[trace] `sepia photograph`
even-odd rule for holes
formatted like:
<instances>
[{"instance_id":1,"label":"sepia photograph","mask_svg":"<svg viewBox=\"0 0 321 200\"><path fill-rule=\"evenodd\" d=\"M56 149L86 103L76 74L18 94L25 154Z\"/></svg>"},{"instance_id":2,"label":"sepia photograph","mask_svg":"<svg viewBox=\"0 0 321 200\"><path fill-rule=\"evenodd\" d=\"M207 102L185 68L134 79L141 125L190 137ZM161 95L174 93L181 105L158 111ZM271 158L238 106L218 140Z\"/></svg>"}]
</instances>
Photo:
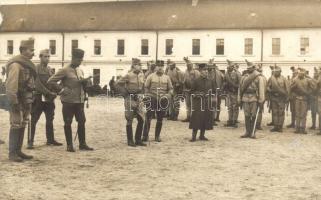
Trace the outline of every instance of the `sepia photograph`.
<instances>
[{"instance_id":1,"label":"sepia photograph","mask_svg":"<svg viewBox=\"0 0 321 200\"><path fill-rule=\"evenodd\" d=\"M0 0L0 200L275 200L321 200L321 0L71 0Z\"/></svg>"}]
</instances>

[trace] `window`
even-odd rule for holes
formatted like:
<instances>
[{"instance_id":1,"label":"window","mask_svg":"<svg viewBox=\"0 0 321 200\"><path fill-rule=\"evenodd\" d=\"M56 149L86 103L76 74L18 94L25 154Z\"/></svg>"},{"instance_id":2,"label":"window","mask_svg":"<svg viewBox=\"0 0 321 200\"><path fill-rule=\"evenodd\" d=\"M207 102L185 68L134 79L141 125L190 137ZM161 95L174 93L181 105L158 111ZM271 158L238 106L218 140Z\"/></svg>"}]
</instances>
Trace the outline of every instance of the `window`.
<instances>
[{"instance_id":1,"label":"window","mask_svg":"<svg viewBox=\"0 0 321 200\"><path fill-rule=\"evenodd\" d=\"M149 49L148 40L146 39L142 39L141 42L141 55L148 55L149 53Z\"/></svg>"},{"instance_id":2,"label":"window","mask_svg":"<svg viewBox=\"0 0 321 200\"><path fill-rule=\"evenodd\" d=\"M302 37L300 43L300 53L301 55L305 55L309 53L309 38L305 37Z\"/></svg>"},{"instance_id":3,"label":"window","mask_svg":"<svg viewBox=\"0 0 321 200\"><path fill-rule=\"evenodd\" d=\"M93 77L94 75L93 80L93 84L95 85L99 85L100 83L100 69L93 69Z\"/></svg>"},{"instance_id":4,"label":"window","mask_svg":"<svg viewBox=\"0 0 321 200\"><path fill-rule=\"evenodd\" d=\"M172 55L173 53L173 39L166 39L166 50L165 54L168 55Z\"/></svg>"},{"instance_id":5,"label":"window","mask_svg":"<svg viewBox=\"0 0 321 200\"><path fill-rule=\"evenodd\" d=\"M119 39L121 40L118 40L117 47L117 55L124 55L125 53L125 41L123 39Z\"/></svg>"},{"instance_id":6,"label":"window","mask_svg":"<svg viewBox=\"0 0 321 200\"><path fill-rule=\"evenodd\" d=\"M253 38L245 38L244 45L244 54L247 55L252 55L253 53Z\"/></svg>"},{"instance_id":7,"label":"window","mask_svg":"<svg viewBox=\"0 0 321 200\"><path fill-rule=\"evenodd\" d=\"M272 55L280 55L281 52L279 51L281 50L280 43L280 38L272 38Z\"/></svg>"},{"instance_id":8,"label":"window","mask_svg":"<svg viewBox=\"0 0 321 200\"><path fill-rule=\"evenodd\" d=\"M224 55L224 39L216 39L216 55Z\"/></svg>"},{"instance_id":9,"label":"window","mask_svg":"<svg viewBox=\"0 0 321 200\"><path fill-rule=\"evenodd\" d=\"M71 46L72 44L71 48L72 50L78 48L78 40L72 40L72 42Z\"/></svg>"},{"instance_id":10,"label":"window","mask_svg":"<svg viewBox=\"0 0 321 200\"><path fill-rule=\"evenodd\" d=\"M7 53L8 55L12 55L13 53L14 48L13 44L13 40L8 40L7 43Z\"/></svg>"},{"instance_id":11,"label":"window","mask_svg":"<svg viewBox=\"0 0 321 200\"><path fill-rule=\"evenodd\" d=\"M101 55L101 40L94 40L94 55Z\"/></svg>"},{"instance_id":12,"label":"window","mask_svg":"<svg viewBox=\"0 0 321 200\"><path fill-rule=\"evenodd\" d=\"M200 55L200 39L193 39L192 42L192 55Z\"/></svg>"},{"instance_id":13,"label":"window","mask_svg":"<svg viewBox=\"0 0 321 200\"><path fill-rule=\"evenodd\" d=\"M50 40L49 43L49 47L50 53L51 55L55 55L56 53L56 40Z\"/></svg>"}]
</instances>

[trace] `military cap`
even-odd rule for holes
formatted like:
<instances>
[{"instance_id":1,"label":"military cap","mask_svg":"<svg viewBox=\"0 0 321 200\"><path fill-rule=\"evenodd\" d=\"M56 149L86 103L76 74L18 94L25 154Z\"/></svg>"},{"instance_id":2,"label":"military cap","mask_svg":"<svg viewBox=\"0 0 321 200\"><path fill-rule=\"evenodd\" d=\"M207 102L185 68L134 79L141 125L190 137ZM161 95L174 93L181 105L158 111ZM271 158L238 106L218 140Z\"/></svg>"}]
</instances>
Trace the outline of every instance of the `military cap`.
<instances>
[{"instance_id":1,"label":"military cap","mask_svg":"<svg viewBox=\"0 0 321 200\"><path fill-rule=\"evenodd\" d=\"M39 56L46 54L49 54L49 49L44 49L40 51Z\"/></svg>"},{"instance_id":2,"label":"military cap","mask_svg":"<svg viewBox=\"0 0 321 200\"><path fill-rule=\"evenodd\" d=\"M156 66L162 66L163 68L164 64L164 61L162 60L157 60L156 62Z\"/></svg>"},{"instance_id":3,"label":"military cap","mask_svg":"<svg viewBox=\"0 0 321 200\"><path fill-rule=\"evenodd\" d=\"M84 56L84 52L85 54L84 50L76 48L72 50L72 58L83 58Z\"/></svg>"},{"instance_id":4,"label":"military cap","mask_svg":"<svg viewBox=\"0 0 321 200\"><path fill-rule=\"evenodd\" d=\"M298 68L298 73L301 74L306 74L306 70L302 68Z\"/></svg>"},{"instance_id":5,"label":"military cap","mask_svg":"<svg viewBox=\"0 0 321 200\"><path fill-rule=\"evenodd\" d=\"M251 62L250 62L247 60L245 60L245 61L247 65L247 67L248 69L255 68L255 65Z\"/></svg>"},{"instance_id":6,"label":"military cap","mask_svg":"<svg viewBox=\"0 0 321 200\"><path fill-rule=\"evenodd\" d=\"M206 69L208 65L205 63L199 63L197 64L200 70L204 69L205 67Z\"/></svg>"},{"instance_id":7,"label":"military cap","mask_svg":"<svg viewBox=\"0 0 321 200\"><path fill-rule=\"evenodd\" d=\"M233 67L235 64L231 61L227 59L226 61L227 61L228 66Z\"/></svg>"},{"instance_id":8,"label":"military cap","mask_svg":"<svg viewBox=\"0 0 321 200\"><path fill-rule=\"evenodd\" d=\"M280 67L279 66L275 66L272 68L274 69L272 70L277 72L278 71L282 71Z\"/></svg>"},{"instance_id":9,"label":"military cap","mask_svg":"<svg viewBox=\"0 0 321 200\"><path fill-rule=\"evenodd\" d=\"M33 49L34 47L34 39L32 38L27 39L29 40L22 40L20 44L20 47L24 48L28 48Z\"/></svg>"},{"instance_id":10,"label":"military cap","mask_svg":"<svg viewBox=\"0 0 321 200\"><path fill-rule=\"evenodd\" d=\"M141 60L136 58L132 58L132 65L141 65Z\"/></svg>"},{"instance_id":11,"label":"military cap","mask_svg":"<svg viewBox=\"0 0 321 200\"><path fill-rule=\"evenodd\" d=\"M176 65L175 62L174 62L169 59L167 61L167 65L170 66Z\"/></svg>"}]
</instances>

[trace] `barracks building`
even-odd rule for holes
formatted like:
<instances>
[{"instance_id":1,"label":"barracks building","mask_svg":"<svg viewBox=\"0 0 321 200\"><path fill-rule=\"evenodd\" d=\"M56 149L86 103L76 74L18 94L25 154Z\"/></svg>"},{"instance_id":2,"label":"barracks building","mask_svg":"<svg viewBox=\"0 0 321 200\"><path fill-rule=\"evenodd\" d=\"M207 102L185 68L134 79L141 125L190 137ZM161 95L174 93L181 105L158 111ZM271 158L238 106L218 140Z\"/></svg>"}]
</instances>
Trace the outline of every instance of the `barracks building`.
<instances>
[{"instance_id":1,"label":"barracks building","mask_svg":"<svg viewBox=\"0 0 321 200\"><path fill-rule=\"evenodd\" d=\"M0 9L2 22L0 26L0 66L4 66L11 57L19 53L19 45L21 40L31 37L35 38L35 53L34 62L39 62L38 54L41 49L49 48L51 53L51 66L57 69L70 61L72 48L80 48L86 50L83 66L86 75L101 74L95 78L94 82L102 86L108 83L111 77L125 74L130 67L132 56L141 59L146 69L146 61L161 59L165 61L169 59L177 63L180 68L184 69L183 57L188 56L192 62L205 62L213 58L221 70L226 70L226 59L240 63L241 68L245 67L244 60L247 59L253 62L262 63L264 68L264 74L270 75L269 65L277 64L281 66L284 75L291 75L290 66L303 67L313 73L313 67L321 66L321 0L241 0L171 0L155 1L120 1L89 3L2 5Z\"/></svg>"}]
</instances>

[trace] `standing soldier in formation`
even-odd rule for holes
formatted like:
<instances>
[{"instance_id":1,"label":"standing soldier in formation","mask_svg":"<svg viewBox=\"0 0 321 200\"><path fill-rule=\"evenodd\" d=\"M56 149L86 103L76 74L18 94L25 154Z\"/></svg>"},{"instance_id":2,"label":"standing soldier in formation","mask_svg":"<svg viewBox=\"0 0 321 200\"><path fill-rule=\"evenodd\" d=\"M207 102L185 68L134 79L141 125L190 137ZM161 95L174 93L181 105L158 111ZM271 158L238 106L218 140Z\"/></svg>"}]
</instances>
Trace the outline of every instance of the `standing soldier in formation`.
<instances>
[{"instance_id":1,"label":"standing soldier in formation","mask_svg":"<svg viewBox=\"0 0 321 200\"><path fill-rule=\"evenodd\" d=\"M227 93L228 105L228 120L226 125L224 126L228 127L232 127L237 128L237 121L239 113L239 108L237 102L237 98L239 86L241 78L241 75L236 71L234 67L235 65L234 63L228 60L227 61L228 63L227 70L225 77L224 91L228 92Z\"/></svg>"},{"instance_id":2,"label":"standing soldier in formation","mask_svg":"<svg viewBox=\"0 0 321 200\"><path fill-rule=\"evenodd\" d=\"M313 125L309 128L313 130L316 129L316 121L318 110L318 92L317 89L314 93L313 91L310 97L310 106L311 112L312 124ZM319 76L319 70L316 68L314 68L314 72L313 79L316 84L317 84Z\"/></svg>"},{"instance_id":3,"label":"standing soldier in formation","mask_svg":"<svg viewBox=\"0 0 321 200\"><path fill-rule=\"evenodd\" d=\"M210 78L208 73L207 64L203 63L198 65L199 66L200 76L192 84L191 90L192 106L191 120L190 121L189 128L192 129L192 139L189 141L193 142L196 141L197 131L200 130L200 135L199 139L205 141L209 140L205 136L205 130L213 130L213 120L215 107L212 103L212 97L213 91L216 87L215 82Z\"/></svg>"},{"instance_id":4,"label":"standing soldier in formation","mask_svg":"<svg viewBox=\"0 0 321 200\"><path fill-rule=\"evenodd\" d=\"M84 73L79 67L83 60L84 55L84 51L80 49L73 49L72 54L72 58L71 63L61 69L48 80L48 84L52 85L55 87L60 87L59 95L61 96L63 118L64 122L64 129L67 145L67 152L75 152L73 147L72 134L72 129L71 125L74 115L78 124L77 130L79 142L79 150L94 150L86 144L85 127L85 123L86 121L84 109L85 97L85 89L90 85L90 80L84 78ZM56 84L61 80L61 85Z\"/></svg>"},{"instance_id":5,"label":"standing soldier in formation","mask_svg":"<svg viewBox=\"0 0 321 200\"><path fill-rule=\"evenodd\" d=\"M167 74L170 78L173 86L173 98L170 99L169 114L169 120L177 121L178 119L179 112L180 106L180 100L182 96L183 88L182 89L183 76L180 70L177 68L175 63L169 60L168 63L169 68L166 71L166 76Z\"/></svg>"},{"instance_id":6,"label":"standing soldier in formation","mask_svg":"<svg viewBox=\"0 0 321 200\"><path fill-rule=\"evenodd\" d=\"M255 122L256 116L258 109L262 109L265 99L265 95L264 80L260 73L256 69L254 64L250 62L246 61L247 63L247 72L241 80L238 97L239 106L242 102L245 118L245 123L246 133L240 138L255 138L255 135L254 135L256 127Z\"/></svg>"},{"instance_id":7,"label":"standing soldier in formation","mask_svg":"<svg viewBox=\"0 0 321 200\"><path fill-rule=\"evenodd\" d=\"M10 122L9 145L9 160L16 162L22 162L22 159L31 159L34 157L24 154L21 150L23 143L25 129L29 121L30 114L33 100L33 92L35 88L34 81L36 74L35 67L31 60L34 55L34 42L33 38L28 40L22 40L19 49L20 55L14 57L8 61L7 66L6 92L10 106Z\"/></svg>"},{"instance_id":8,"label":"standing soldier in formation","mask_svg":"<svg viewBox=\"0 0 321 200\"><path fill-rule=\"evenodd\" d=\"M289 100L290 109L291 113L291 122L288 126L287 124L287 128L295 128L296 112L295 107L295 103L296 95L295 91L290 89ZM298 74L298 70L296 69L294 68L296 67L291 67L292 75L292 77L291 77L289 85L292 85L293 82L296 78Z\"/></svg>"},{"instance_id":9,"label":"standing soldier in formation","mask_svg":"<svg viewBox=\"0 0 321 200\"><path fill-rule=\"evenodd\" d=\"M186 107L187 115L186 119L182 120L182 122L188 122L190 121L191 111L191 92L190 92L193 81L199 77L200 75L199 71L195 69L193 69L193 65L187 57L184 57L184 60L186 63L187 68L184 74L183 81L183 90L185 98Z\"/></svg>"},{"instance_id":10,"label":"standing soldier in formation","mask_svg":"<svg viewBox=\"0 0 321 200\"><path fill-rule=\"evenodd\" d=\"M145 93L148 99L146 119L143 132L143 141L148 141L148 138L150 127L152 115L156 111L156 119L157 119L155 131L155 142L161 142L160 135L162 127L163 119L166 113L169 103L169 99L172 98L173 91L173 87L170 79L164 72L164 61L157 61L156 66L156 72L148 76L144 85Z\"/></svg>"},{"instance_id":11,"label":"standing soldier in formation","mask_svg":"<svg viewBox=\"0 0 321 200\"><path fill-rule=\"evenodd\" d=\"M155 72L156 65L152 60L151 62L147 62L147 66L148 68L145 74L145 81L149 75Z\"/></svg>"},{"instance_id":12,"label":"standing soldier in formation","mask_svg":"<svg viewBox=\"0 0 321 200\"><path fill-rule=\"evenodd\" d=\"M273 68L273 73L270 79L269 80L267 87L267 91L269 95L270 99L270 104L272 107L272 116L274 128L271 129L271 132L282 132L285 115L285 108L288 101L289 93L289 87L287 79L283 76L281 74L281 69L278 65Z\"/></svg>"},{"instance_id":13,"label":"standing soldier in formation","mask_svg":"<svg viewBox=\"0 0 321 200\"><path fill-rule=\"evenodd\" d=\"M261 125L263 116L264 106L264 102L261 110L260 108L257 119L256 128L258 130L263 130ZM257 70L261 75L262 79L263 77L264 82L264 86L263 86L265 90L264 93L265 95L266 93L267 80L266 78L263 74L262 64L260 64L257 69Z\"/></svg>"},{"instance_id":14,"label":"standing soldier in formation","mask_svg":"<svg viewBox=\"0 0 321 200\"><path fill-rule=\"evenodd\" d=\"M124 98L125 112L125 117L127 121L126 127L127 139L128 146L133 146L131 147L140 146L146 146L141 139L143 129L144 121L144 115L143 108L144 106L141 97L143 93L144 81L144 75L141 69L141 63L139 59L133 58L132 61L132 70L119 80L118 80L116 84L116 88L121 88L119 90ZM133 136L132 123L135 116L138 122L135 133L135 143L133 140Z\"/></svg>"},{"instance_id":15,"label":"standing soldier in formation","mask_svg":"<svg viewBox=\"0 0 321 200\"><path fill-rule=\"evenodd\" d=\"M39 57L40 59L40 64L36 65L36 69L37 77L35 81L35 97L34 101L32 105L31 118L31 137L28 143L28 149L32 149L33 147L35 133L36 129L36 125L40 117L43 112L45 113L46 121L46 131L47 145L61 146L62 144L58 142L54 139L54 133L53 122L54 118L55 106L54 100L56 97L56 93L47 83L48 79L55 73L53 71L48 65L50 58L50 54L48 49L40 51Z\"/></svg>"},{"instance_id":16,"label":"standing soldier in formation","mask_svg":"<svg viewBox=\"0 0 321 200\"><path fill-rule=\"evenodd\" d=\"M315 86L312 81L307 78L306 77L306 73L305 69L299 68L297 79L296 77L291 84L290 89L290 91L295 93L295 104L296 124L296 129L295 133L307 134L306 129L306 120L308 108L308 99L311 94L314 90Z\"/></svg>"},{"instance_id":17,"label":"standing soldier in formation","mask_svg":"<svg viewBox=\"0 0 321 200\"><path fill-rule=\"evenodd\" d=\"M217 65L215 64L214 63L214 59L210 59L208 66L209 68L209 76L213 81L214 79L216 87L215 92L214 90L217 99L216 103L216 107L213 123L215 125L217 124L214 122L219 122L220 120L221 99L221 96L223 92L224 80L224 74L219 70Z\"/></svg>"}]
</instances>

